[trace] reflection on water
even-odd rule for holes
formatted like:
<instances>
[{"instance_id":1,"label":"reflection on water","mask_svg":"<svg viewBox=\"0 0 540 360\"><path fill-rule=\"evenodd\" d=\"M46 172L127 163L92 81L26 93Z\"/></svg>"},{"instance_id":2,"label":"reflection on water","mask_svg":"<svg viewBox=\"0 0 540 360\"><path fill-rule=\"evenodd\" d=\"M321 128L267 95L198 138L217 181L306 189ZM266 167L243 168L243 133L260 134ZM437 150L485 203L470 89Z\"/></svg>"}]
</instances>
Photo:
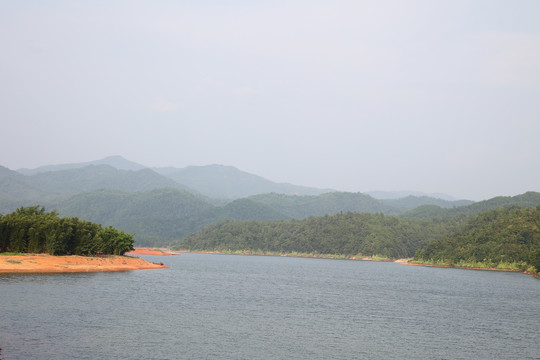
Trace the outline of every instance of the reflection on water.
<instances>
[{"instance_id":1,"label":"reflection on water","mask_svg":"<svg viewBox=\"0 0 540 360\"><path fill-rule=\"evenodd\" d=\"M419 267L387 263L335 260L201 254L184 254L173 257L140 256L154 262L164 262L170 269L150 270L116 273L54 274L42 275L0 275L0 338L4 359L95 359L99 358L138 359L288 359L292 358L341 359L363 358L536 359L540 351L538 340L540 312L537 302L540 294L540 281L524 274Z\"/></svg>"}]
</instances>

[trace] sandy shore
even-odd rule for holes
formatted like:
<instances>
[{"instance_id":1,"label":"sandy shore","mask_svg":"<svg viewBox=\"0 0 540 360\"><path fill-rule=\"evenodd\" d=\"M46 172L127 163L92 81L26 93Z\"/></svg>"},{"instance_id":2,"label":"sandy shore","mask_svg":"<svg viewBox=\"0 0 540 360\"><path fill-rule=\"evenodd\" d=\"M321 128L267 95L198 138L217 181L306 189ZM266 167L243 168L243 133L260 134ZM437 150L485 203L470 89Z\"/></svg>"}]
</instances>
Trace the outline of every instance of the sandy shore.
<instances>
[{"instance_id":1,"label":"sandy shore","mask_svg":"<svg viewBox=\"0 0 540 360\"><path fill-rule=\"evenodd\" d=\"M81 256L53 256L45 254L30 254L26 255L0 255L0 273L62 273L95 272L129 271L133 270L169 268L166 266L148 262L139 258L127 256L115 256L111 255L91 257Z\"/></svg>"},{"instance_id":2,"label":"sandy shore","mask_svg":"<svg viewBox=\"0 0 540 360\"><path fill-rule=\"evenodd\" d=\"M179 252L177 252L167 248L146 248L138 247L132 251L126 252L126 255L158 255L162 256L175 255L179 255Z\"/></svg>"}]
</instances>

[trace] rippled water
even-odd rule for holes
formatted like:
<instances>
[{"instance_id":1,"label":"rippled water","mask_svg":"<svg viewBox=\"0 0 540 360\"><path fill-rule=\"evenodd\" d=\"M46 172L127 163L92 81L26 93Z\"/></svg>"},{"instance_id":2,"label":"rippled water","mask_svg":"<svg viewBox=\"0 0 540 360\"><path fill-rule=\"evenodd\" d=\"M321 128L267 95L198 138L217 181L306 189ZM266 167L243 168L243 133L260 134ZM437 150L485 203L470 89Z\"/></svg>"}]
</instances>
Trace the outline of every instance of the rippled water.
<instances>
[{"instance_id":1,"label":"rippled water","mask_svg":"<svg viewBox=\"0 0 540 360\"><path fill-rule=\"evenodd\" d=\"M200 254L185 254L175 257L140 256L150 261L163 262L171 269L110 273L34 275L0 275L0 344L3 360L32 359L540 359L540 281L524 274L408 266L392 263L316 259Z\"/></svg>"}]
</instances>

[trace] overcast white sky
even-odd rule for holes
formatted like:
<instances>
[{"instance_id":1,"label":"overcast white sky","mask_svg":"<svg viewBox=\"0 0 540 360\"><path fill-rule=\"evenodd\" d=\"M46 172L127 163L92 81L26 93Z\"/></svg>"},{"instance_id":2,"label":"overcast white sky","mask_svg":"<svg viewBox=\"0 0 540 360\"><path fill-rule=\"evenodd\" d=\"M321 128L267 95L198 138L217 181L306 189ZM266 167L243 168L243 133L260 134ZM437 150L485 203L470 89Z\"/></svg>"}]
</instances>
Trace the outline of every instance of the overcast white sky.
<instances>
[{"instance_id":1,"label":"overcast white sky","mask_svg":"<svg viewBox=\"0 0 540 360\"><path fill-rule=\"evenodd\" d=\"M530 190L540 192L540 0L451 0L295 1L0 1L0 164L11 169L94 160L116 154L148 166L231 165L274 181L349 191L408 190L446 193L456 197L478 200L500 195L515 195Z\"/></svg>"}]
</instances>

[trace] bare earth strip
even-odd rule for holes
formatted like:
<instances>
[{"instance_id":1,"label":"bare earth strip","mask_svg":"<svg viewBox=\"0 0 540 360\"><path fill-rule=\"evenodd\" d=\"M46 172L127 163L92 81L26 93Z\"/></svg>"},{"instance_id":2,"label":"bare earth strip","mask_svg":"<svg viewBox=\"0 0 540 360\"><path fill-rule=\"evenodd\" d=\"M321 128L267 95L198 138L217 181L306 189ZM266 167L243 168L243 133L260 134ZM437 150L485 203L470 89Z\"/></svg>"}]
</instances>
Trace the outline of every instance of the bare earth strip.
<instances>
[{"instance_id":1,"label":"bare earth strip","mask_svg":"<svg viewBox=\"0 0 540 360\"><path fill-rule=\"evenodd\" d=\"M53 256L45 254L29 254L27 255L0 255L0 273L62 273L95 272L129 271L133 270L169 268L161 264L151 263L139 258L127 256L116 256L112 255L91 257L70 255L72 256Z\"/></svg>"}]
</instances>

